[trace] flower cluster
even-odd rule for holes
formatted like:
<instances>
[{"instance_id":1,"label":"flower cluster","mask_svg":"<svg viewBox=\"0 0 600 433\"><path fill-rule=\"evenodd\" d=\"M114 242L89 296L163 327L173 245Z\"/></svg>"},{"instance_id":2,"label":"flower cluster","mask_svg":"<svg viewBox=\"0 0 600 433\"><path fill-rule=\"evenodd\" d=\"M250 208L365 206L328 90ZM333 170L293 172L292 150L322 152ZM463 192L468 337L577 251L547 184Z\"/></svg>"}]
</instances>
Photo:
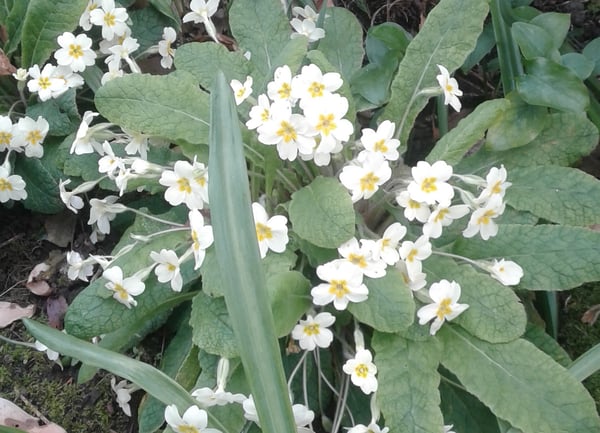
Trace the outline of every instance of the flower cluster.
<instances>
[{"instance_id":1,"label":"flower cluster","mask_svg":"<svg viewBox=\"0 0 600 433\"><path fill-rule=\"evenodd\" d=\"M319 15L309 6L305 6L304 8L300 7L293 7L292 12L294 16L290 22L290 24L295 32L291 34L291 38L296 38L302 36L307 37L309 42L315 42L325 37L325 31L317 26L317 23Z\"/></svg>"}]
</instances>

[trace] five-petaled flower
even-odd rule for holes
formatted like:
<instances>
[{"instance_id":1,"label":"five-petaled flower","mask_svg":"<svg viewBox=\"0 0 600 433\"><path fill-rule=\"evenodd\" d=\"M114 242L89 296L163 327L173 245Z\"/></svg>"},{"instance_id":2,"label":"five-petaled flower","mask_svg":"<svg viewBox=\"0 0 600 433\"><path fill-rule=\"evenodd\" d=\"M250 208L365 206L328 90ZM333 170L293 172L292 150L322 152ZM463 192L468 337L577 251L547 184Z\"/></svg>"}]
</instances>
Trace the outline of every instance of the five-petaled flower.
<instances>
[{"instance_id":1,"label":"five-petaled flower","mask_svg":"<svg viewBox=\"0 0 600 433\"><path fill-rule=\"evenodd\" d=\"M183 416L180 416L176 405L173 404L166 407L164 415L166 421L173 431L177 433L221 433L221 431L216 429L207 427L208 423L208 417L206 411L196 406L191 406L184 412Z\"/></svg>"},{"instance_id":2,"label":"five-petaled flower","mask_svg":"<svg viewBox=\"0 0 600 433\"><path fill-rule=\"evenodd\" d=\"M333 340L333 332L327 328L335 322L335 318L331 313L323 312L313 316L311 314L307 314L306 319L300 321L293 329L291 334L293 338L299 341L299 344L302 349L312 351L317 347L324 348L328 348Z\"/></svg>"},{"instance_id":3,"label":"five-petaled flower","mask_svg":"<svg viewBox=\"0 0 600 433\"><path fill-rule=\"evenodd\" d=\"M262 205L256 202L252 204L252 209L259 249L261 258L264 258L269 250L279 253L284 251L289 240L288 236L287 221L287 217L280 215L276 215L270 218Z\"/></svg>"},{"instance_id":4,"label":"five-petaled flower","mask_svg":"<svg viewBox=\"0 0 600 433\"><path fill-rule=\"evenodd\" d=\"M369 290L363 283L363 272L356 266L346 260L335 260L318 266L316 271L319 278L328 283L322 283L312 288L311 293L313 299L313 303L317 305L325 305L332 302L336 310L342 310L346 308L349 302L360 302L365 301L368 297Z\"/></svg>"},{"instance_id":5,"label":"five-petaled flower","mask_svg":"<svg viewBox=\"0 0 600 433\"><path fill-rule=\"evenodd\" d=\"M370 351L366 349L359 349L356 353L354 358L347 360L343 367L343 371L351 376L351 380L353 384L360 387L363 393L370 394L377 391L378 387L378 382L375 376L377 373L377 368L372 361L372 355Z\"/></svg>"},{"instance_id":6,"label":"five-petaled flower","mask_svg":"<svg viewBox=\"0 0 600 433\"><path fill-rule=\"evenodd\" d=\"M54 57L56 58L58 65L67 66L71 68L73 72L80 72L84 71L86 67L95 64L96 54L91 48L92 44L92 40L84 34L81 34L76 36L72 33L68 32L64 32L63 34L57 37L57 42L62 47L54 53Z\"/></svg>"},{"instance_id":7,"label":"five-petaled flower","mask_svg":"<svg viewBox=\"0 0 600 433\"><path fill-rule=\"evenodd\" d=\"M145 284L139 277L134 276L123 278L123 272L121 268L117 266L114 266L104 271L102 277L109 281L104 285L107 289L114 292L113 298L127 307L136 306L138 302L133 298L143 293L145 289Z\"/></svg>"},{"instance_id":8,"label":"five-petaled flower","mask_svg":"<svg viewBox=\"0 0 600 433\"><path fill-rule=\"evenodd\" d=\"M461 288L459 284L454 281L450 282L448 280L442 279L441 281L432 284L429 290L429 296L433 302L420 308L417 312L419 319L419 324L423 325L434 319L431 325L430 334L433 335L438 331L444 322L452 320L466 310L470 306L467 304L459 304L458 300L461 294Z\"/></svg>"},{"instance_id":9,"label":"five-petaled flower","mask_svg":"<svg viewBox=\"0 0 600 433\"><path fill-rule=\"evenodd\" d=\"M438 161L431 165L425 161L419 161L416 166L411 169L413 179L410 183L407 188L410 198L416 202L423 202L432 205L438 203L443 206L449 206L451 201L454 196L454 188L447 182L452 175L453 171L452 167L443 161Z\"/></svg>"},{"instance_id":10,"label":"five-petaled flower","mask_svg":"<svg viewBox=\"0 0 600 433\"><path fill-rule=\"evenodd\" d=\"M449 73L447 69L443 66L437 65L440 71L440 74L436 76L436 78L443 92L444 96L444 105L451 105L454 110L458 112L461 108L461 103L458 97L463 95L463 92L458 88L458 84L455 78L451 78Z\"/></svg>"},{"instance_id":11,"label":"five-petaled flower","mask_svg":"<svg viewBox=\"0 0 600 433\"><path fill-rule=\"evenodd\" d=\"M23 200L27 198L27 192L25 189L26 184L20 175L11 175L6 167L0 166L0 203L4 203L10 200Z\"/></svg>"},{"instance_id":12,"label":"five-petaled flower","mask_svg":"<svg viewBox=\"0 0 600 433\"><path fill-rule=\"evenodd\" d=\"M149 253L151 258L157 265L155 269L155 273L159 282L165 283L166 282L170 282L172 290L179 292L182 290L183 282L182 276L180 270L180 260L174 250L161 249L159 253L152 251Z\"/></svg>"}]
</instances>

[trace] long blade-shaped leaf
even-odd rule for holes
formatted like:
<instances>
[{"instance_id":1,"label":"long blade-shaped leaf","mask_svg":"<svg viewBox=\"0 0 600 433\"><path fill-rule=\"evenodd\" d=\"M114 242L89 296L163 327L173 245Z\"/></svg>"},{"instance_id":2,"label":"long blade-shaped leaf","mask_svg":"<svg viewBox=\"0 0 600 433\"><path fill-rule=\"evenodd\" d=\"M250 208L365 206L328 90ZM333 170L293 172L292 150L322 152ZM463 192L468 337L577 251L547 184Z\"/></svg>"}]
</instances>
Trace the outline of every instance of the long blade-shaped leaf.
<instances>
[{"instance_id":1,"label":"long blade-shaped leaf","mask_svg":"<svg viewBox=\"0 0 600 433\"><path fill-rule=\"evenodd\" d=\"M260 259L251 209L248 178L243 151L243 144L232 93L223 73L219 73L211 97L211 116L209 169L210 175L209 192L215 249L219 267L223 276L223 291L242 360L252 392L263 431L267 433L292 432L296 430L290 404L265 281Z\"/></svg>"}]
</instances>

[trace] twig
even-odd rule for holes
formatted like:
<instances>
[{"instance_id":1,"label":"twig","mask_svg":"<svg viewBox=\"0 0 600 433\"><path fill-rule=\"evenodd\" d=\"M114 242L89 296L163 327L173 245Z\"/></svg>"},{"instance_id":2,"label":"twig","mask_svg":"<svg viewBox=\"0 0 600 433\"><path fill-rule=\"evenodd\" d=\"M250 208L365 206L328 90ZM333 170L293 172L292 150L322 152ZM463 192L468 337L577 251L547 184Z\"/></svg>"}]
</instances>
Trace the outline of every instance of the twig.
<instances>
[{"instance_id":1,"label":"twig","mask_svg":"<svg viewBox=\"0 0 600 433\"><path fill-rule=\"evenodd\" d=\"M52 424L30 401L23 395L20 393L19 389L15 387L14 391L18 398L26 405L28 409L36 415L39 419L43 421L43 423L47 425Z\"/></svg>"}]
</instances>

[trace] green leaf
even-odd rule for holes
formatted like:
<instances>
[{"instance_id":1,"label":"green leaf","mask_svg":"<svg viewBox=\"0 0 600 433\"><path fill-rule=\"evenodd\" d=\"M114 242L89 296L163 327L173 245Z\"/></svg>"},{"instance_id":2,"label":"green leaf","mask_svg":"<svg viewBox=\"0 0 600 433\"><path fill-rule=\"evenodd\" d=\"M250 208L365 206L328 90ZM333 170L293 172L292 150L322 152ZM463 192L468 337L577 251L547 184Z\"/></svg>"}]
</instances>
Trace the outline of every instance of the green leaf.
<instances>
[{"instance_id":1,"label":"green leaf","mask_svg":"<svg viewBox=\"0 0 600 433\"><path fill-rule=\"evenodd\" d=\"M312 183L294 193L289 207L289 214L293 229L297 235L317 246L327 248L336 248L349 239L354 235L355 214L350 197L346 189L334 178L317 177Z\"/></svg>"},{"instance_id":2,"label":"green leaf","mask_svg":"<svg viewBox=\"0 0 600 433\"><path fill-rule=\"evenodd\" d=\"M341 75L344 81L349 81L352 75L361 67L364 54L362 33L362 29L360 23L354 14L344 8L330 7L326 11L326 16L323 27L325 31L325 37L319 41L318 48Z\"/></svg>"},{"instance_id":3,"label":"green leaf","mask_svg":"<svg viewBox=\"0 0 600 433\"><path fill-rule=\"evenodd\" d=\"M557 363L566 368L572 363L571 359L567 353L554 338L547 334L543 327L531 324L528 324L527 329L523 337L525 339L535 345L539 349L554 359Z\"/></svg>"},{"instance_id":4,"label":"green leaf","mask_svg":"<svg viewBox=\"0 0 600 433\"><path fill-rule=\"evenodd\" d=\"M551 12L547 13L539 14L530 21L531 24L541 27L549 34L552 39L552 47L556 50L560 49L564 41L571 26L571 18L569 14L561 13Z\"/></svg>"},{"instance_id":5,"label":"green leaf","mask_svg":"<svg viewBox=\"0 0 600 433\"><path fill-rule=\"evenodd\" d=\"M539 57L550 57L553 52L557 50L554 46L552 36L543 28L533 24L521 22L516 22L512 25L511 30L512 36L519 46L524 58L530 60Z\"/></svg>"},{"instance_id":6,"label":"green leaf","mask_svg":"<svg viewBox=\"0 0 600 433\"><path fill-rule=\"evenodd\" d=\"M474 50L469 55L461 67L462 72L466 74L474 67L481 62L486 55L489 54L496 44L496 41L493 27L491 23L486 23L483 28L483 30L478 39Z\"/></svg>"},{"instance_id":7,"label":"green leaf","mask_svg":"<svg viewBox=\"0 0 600 433\"><path fill-rule=\"evenodd\" d=\"M533 141L547 125L548 117L548 110L544 107L534 106L525 104L517 98L508 97L512 104L507 109L503 111L497 119L490 127L486 136L486 148L499 151L517 148Z\"/></svg>"},{"instance_id":8,"label":"green leaf","mask_svg":"<svg viewBox=\"0 0 600 433\"><path fill-rule=\"evenodd\" d=\"M238 348L225 302L224 297L213 298L201 292L195 296L192 305L192 314L190 320L193 330L193 341L198 347L207 352L227 358L231 358L239 356Z\"/></svg>"},{"instance_id":9,"label":"green leaf","mask_svg":"<svg viewBox=\"0 0 600 433\"><path fill-rule=\"evenodd\" d=\"M563 111L583 112L589 104L589 98L587 89L579 77L568 68L545 58L536 58L526 63L526 74L517 78L517 90L520 96L529 104L554 108ZM564 95L569 95L568 99Z\"/></svg>"},{"instance_id":10,"label":"green leaf","mask_svg":"<svg viewBox=\"0 0 600 433\"><path fill-rule=\"evenodd\" d=\"M582 80L587 79L592 73L594 69L595 65L592 61L582 54L578 53L567 53L561 56L561 64L567 67L572 71Z\"/></svg>"},{"instance_id":11,"label":"green leaf","mask_svg":"<svg viewBox=\"0 0 600 433\"><path fill-rule=\"evenodd\" d=\"M78 130L81 119L78 110L76 100L76 90L70 89L58 98L54 98L28 106L26 111L26 115L36 120L39 115L48 121L49 129L48 134L52 136L66 136Z\"/></svg>"},{"instance_id":12,"label":"green leaf","mask_svg":"<svg viewBox=\"0 0 600 433\"><path fill-rule=\"evenodd\" d=\"M521 339L502 344L491 344L475 339L459 329L447 327L438 332L446 348L443 355L442 364L457 376L466 389L482 401L499 417L526 433L586 433L600 430L600 421L593 401L583 386L578 382L563 368L529 342Z\"/></svg>"},{"instance_id":13,"label":"green leaf","mask_svg":"<svg viewBox=\"0 0 600 433\"><path fill-rule=\"evenodd\" d=\"M399 25L392 22L386 22L381 24L370 27L365 38L365 50L370 63L381 64L386 63L391 56L398 61L403 57L412 38L412 36Z\"/></svg>"},{"instance_id":14,"label":"green leaf","mask_svg":"<svg viewBox=\"0 0 600 433\"><path fill-rule=\"evenodd\" d=\"M478 105L473 112L459 122L457 126L451 130L438 141L433 149L427 157L427 161L432 163L439 160L445 160L448 164L453 165L459 162L467 151L483 138L487 129L510 107L509 101L505 99L496 99L494 100L486 101Z\"/></svg>"},{"instance_id":15,"label":"green leaf","mask_svg":"<svg viewBox=\"0 0 600 433\"><path fill-rule=\"evenodd\" d=\"M446 257L432 256L424 263L429 282L445 279L459 283L461 287L461 293L460 302L468 304L469 308L452 322L459 324L473 335L483 340L493 343L500 343L514 340L520 337L525 331L527 319L525 311L518 298L512 289L501 284L486 274L476 270L470 265L459 265L452 259Z\"/></svg>"},{"instance_id":16,"label":"green leaf","mask_svg":"<svg viewBox=\"0 0 600 433\"><path fill-rule=\"evenodd\" d=\"M598 37L593 40L589 42L583 50L582 53L584 56L594 63L594 68L593 73L596 75L600 74L600 37Z\"/></svg>"},{"instance_id":17,"label":"green leaf","mask_svg":"<svg viewBox=\"0 0 600 433\"><path fill-rule=\"evenodd\" d=\"M422 343L405 339L398 335L380 333L375 330L372 341L372 345L376 354L374 361L378 368L378 383L377 400L386 422L386 426L393 432L420 433L431 433L443 431L443 418L439 407L440 399L438 389L440 378L437 368L441 357L441 347L437 340L430 338Z\"/></svg>"},{"instance_id":18,"label":"green leaf","mask_svg":"<svg viewBox=\"0 0 600 433\"><path fill-rule=\"evenodd\" d=\"M229 23L231 31L239 46L242 53L247 51L251 52L251 60L261 77L269 76L272 72L275 65L274 60L282 51L290 39L291 29L289 22L283 11L281 3L277 0L239 0L232 3L229 12Z\"/></svg>"},{"instance_id":19,"label":"green leaf","mask_svg":"<svg viewBox=\"0 0 600 433\"><path fill-rule=\"evenodd\" d=\"M587 282L600 280L600 233L585 228L554 225L525 226L517 225L501 225L497 236L486 241L476 238L457 240L453 252L469 258L489 260L501 257L515 261L524 269L524 275L518 287L530 290L564 290L575 287Z\"/></svg>"},{"instance_id":20,"label":"green leaf","mask_svg":"<svg viewBox=\"0 0 600 433\"><path fill-rule=\"evenodd\" d=\"M132 23L131 27L132 33L135 37L139 45L138 52L142 52L155 45L162 39L163 28L173 25L173 20L163 14L153 7L145 7L138 9L133 9L127 12ZM179 19L176 21L179 23Z\"/></svg>"},{"instance_id":21,"label":"green leaf","mask_svg":"<svg viewBox=\"0 0 600 433\"><path fill-rule=\"evenodd\" d=\"M299 272L295 271L287 271L275 274L267 278L267 288L268 290L275 323L275 329L277 337L283 337L290 333L294 326L305 312L312 306L310 294L310 281Z\"/></svg>"},{"instance_id":22,"label":"green leaf","mask_svg":"<svg viewBox=\"0 0 600 433\"><path fill-rule=\"evenodd\" d=\"M172 141L183 140L193 143L204 143L208 142L209 114L209 104L208 95L199 89L196 81L193 76L182 71L163 76L154 76L142 74L132 74L112 80L98 90L95 96L95 101L98 111L111 122L116 123L125 128L168 139Z\"/></svg>"},{"instance_id":23,"label":"green leaf","mask_svg":"<svg viewBox=\"0 0 600 433\"><path fill-rule=\"evenodd\" d=\"M567 167L549 166L537 166L539 167L519 168L510 171L510 180L513 184L506 192L506 202L511 206L519 210L525 210L547 220L565 225L586 226L600 223L600 181L594 177L577 169Z\"/></svg>"},{"instance_id":24,"label":"green leaf","mask_svg":"<svg viewBox=\"0 0 600 433\"><path fill-rule=\"evenodd\" d=\"M380 106L389 101L390 95L390 86L398 65L398 60L390 57L387 62L380 64L369 64L357 71L352 77L351 86L353 92L358 94L374 105Z\"/></svg>"},{"instance_id":25,"label":"green leaf","mask_svg":"<svg viewBox=\"0 0 600 433\"><path fill-rule=\"evenodd\" d=\"M598 141L598 131L595 126L584 113L554 113L549 115L547 126L533 141L524 146L504 151L494 151L483 148L471 156L466 158L455 168L458 173L478 172L484 175L493 166L505 165L510 176L511 169L517 167L526 167L534 165L557 165L566 166L573 165L582 157L587 155L595 148Z\"/></svg>"},{"instance_id":26,"label":"green leaf","mask_svg":"<svg viewBox=\"0 0 600 433\"><path fill-rule=\"evenodd\" d=\"M87 5L88 0L30 0L23 26L21 42L22 51L21 66L27 68L35 64L42 66L57 47L56 38L64 32L72 31L77 27L80 17Z\"/></svg>"},{"instance_id":27,"label":"green leaf","mask_svg":"<svg viewBox=\"0 0 600 433\"><path fill-rule=\"evenodd\" d=\"M160 13L169 18L171 23L175 28L176 32L181 30L181 19L179 15L176 11L173 5L172 0L149 0L149 3L157 9Z\"/></svg>"},{"instance_id":28,"label":"green leaf","mask_svg":"<svg viewBox=\"0 0 600 433\"><path fill-rule=\"evenodd\" d=\"M439 72L437 64L444 65L450 72L460 67L469 53L473 50L488 12L488 3L483 0L446 0L439 3L428 15L424 25L409 45L392 85L392 92L390 100L380 118L397 122L397 130L396 136L400 136L401 145L405 147L412 126L418 114L427 105L428 97L419 95L420 91L428 87L438 87L436 76Z\"/></svg>"},{"instance_id":29,"label":"green leaf","mask_svg":"<svg viewBox=\"0 0 600 433\"><path fill-rule=\"evenodd\" d=\"M252 65L243 55L240 51L230 51L223 45L210 42L202 43L191 42L183 45L177 49L174 59L174 63L177 70L187 71L193 75L203 88L207 89L211 88L219 71L224 71L228 80L236 79L242 82L245 80L246 76L251 75Z\"/></svg>"},{"instance_id":30,"label":"green leaf","mask_svg":"<svg viewBox=\"0 0 600 433\"><path fill-rule=\"evenodd\" d=\"M5 19L2 25L5 26L8 39L7 40L4 46L4 50L7 56L9 56L18 48L22 35L22 28L26 15L29 3L29 0L25 0L21 1L13 1L11 6L5 3L5 8L3 12L5 14Z\"/></svg>"},{"instance_id":31,"label":"green leaf","mask_svg":"<svg viewBox=\"0 0 600 433\"><path fill-rule=\"evenodd\" d=\"M413 323L415 310L415 306L412 293L405 283L399 270L389 266L385 277L376 279L366 278L364 282L369 289L369 295L367 301L349 304L348 309L357 320L368 325L381 332L398 332L406 329Z\"/></svg>"},{"instance_id":32,"label":"green leaf","mask_svg":"<svg viewBox=\"0 0 600 433\"><path fill-rule=\"evenodd\" d=\"M281 52L274 58L272 67L268 75L261 76L257 77L254 87L256 93L265 93L267 89L267 83L273 80L275 70L279 67L285 65L289 66L293 74L298 70L305 60L308 47L308 40L305 36L300 38L290 39L283 48Z\"/></svg>"},{"instance_id":33,"label":"green leaf","mask_svg":"<svg viewBox=\"0 0 600 433\"><path fill-rule=\"evenodd\" d=\"M578 380L582 381L589 377L600 369L600 343L594 346L579 357L568 367L569 373Z\"/></svg>"}]
</instances>

